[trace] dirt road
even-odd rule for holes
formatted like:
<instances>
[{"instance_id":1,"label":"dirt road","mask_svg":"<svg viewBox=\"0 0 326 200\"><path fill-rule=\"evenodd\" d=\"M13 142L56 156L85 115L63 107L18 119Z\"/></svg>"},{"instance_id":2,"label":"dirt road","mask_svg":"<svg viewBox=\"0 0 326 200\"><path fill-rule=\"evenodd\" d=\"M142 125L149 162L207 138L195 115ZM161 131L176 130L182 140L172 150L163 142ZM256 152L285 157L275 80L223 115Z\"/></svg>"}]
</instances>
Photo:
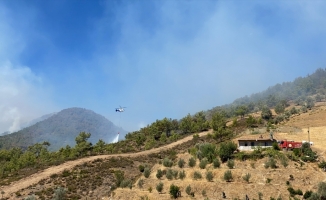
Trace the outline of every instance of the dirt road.
<instances>
[{"instance_id":1,"label":"dirt road","mask_svg":"<svg viewBox=\"0 0 326 200\"><path fill-rule=\"evenodd\" d=\"M4 197L9 197L19 190L26 188L33 184L37 183L43 179L47 179L48 178L53 174L61 173L63 171L67 169L71 169L77 165L83 164L85 162L89 162L99 158L104 159L120 156L123 157L134 157L146 155L154 153L157 153L165 150L170 149L178 145L186 142L190 140L192 140L193 136L192 135L184 138L175 142L162 147L156 148L141 152L133 153L118 154L104 155L95 156L83 158L77 160L71 161L69 161L57 166L50 167L40 172L20 180L12 183L8 186L1 187L0 190L5 192ZM199 134L200 137L209 134L207 133L212 133L212 130L204 132L200 133Z\"/></svg>"}]
</instances>

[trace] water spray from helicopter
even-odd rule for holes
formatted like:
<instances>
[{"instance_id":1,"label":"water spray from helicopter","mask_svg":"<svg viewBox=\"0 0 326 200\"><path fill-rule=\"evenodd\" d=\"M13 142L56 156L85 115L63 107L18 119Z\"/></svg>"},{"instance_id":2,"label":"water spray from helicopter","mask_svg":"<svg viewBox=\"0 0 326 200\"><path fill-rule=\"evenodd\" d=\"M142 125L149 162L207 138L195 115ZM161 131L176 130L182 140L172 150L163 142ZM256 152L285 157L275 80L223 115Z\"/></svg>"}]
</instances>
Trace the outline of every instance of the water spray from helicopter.
<instances>
[{"instance_id":1,"label":"water spray from helicopter","mask_svg":"<svg viewBox=\"0 0 326 200\"><path fill-rule=\"evenodd\" d=\"M123 107L119 106L119 108L116 108L115 111L118 112L119 112L119 117L118 126L120 130L121 128L120 123L121 117L121 113L124 112L124 108L125 108L127 107ZM113 139L112 143L117 143L119 140L120 131L119 133L118 131L118 135Z\"/></svg>"}]
</instances>

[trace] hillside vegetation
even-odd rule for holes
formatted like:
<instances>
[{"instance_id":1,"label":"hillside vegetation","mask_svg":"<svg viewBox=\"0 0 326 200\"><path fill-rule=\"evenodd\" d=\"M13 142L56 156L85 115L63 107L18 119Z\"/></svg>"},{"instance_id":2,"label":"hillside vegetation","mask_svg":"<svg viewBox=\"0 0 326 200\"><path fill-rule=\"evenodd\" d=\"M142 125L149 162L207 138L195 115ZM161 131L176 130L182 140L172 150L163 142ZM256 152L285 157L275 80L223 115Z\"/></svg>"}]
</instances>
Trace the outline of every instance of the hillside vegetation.
<instances>
[{"instance_id":1,"label":"hillside vegetation","mask_svg":"<svg viewBox=\"0 0 326 200\"><path fill-rule=\"evenodd\" d=\"M239 99L228 105L218 107L206 112L202 111L193 115L189 114L180 120L166 118L158 120L140 130L126 134L126 139L114 144L107 144L101 139L95 144L88 141L92 133L82 132L74 138L76 147L67 146L55 152L48 151L49 142L41 142L31 145L24 150L17 148L0 151L0 172L1 180L0 184L5 185L52 165L57 165L68 160L80 159L86 156L139 152L137 157L122 163L129 163L127 171L123 165L113 167L111 171L104 172L111 178L105 179L102 173L103 166L109 167L114 160L98 160L99 166L95 164L86 164L56 175L45 181L50 184L41 183L37 194L31 193L41 199L48 199L54 197L58 193L65 194L67 199L79 199L85 197L109 197L127 199L132 196L139 199L153 198L164 199L178 196L178 192L182 190L182 198L194 198L202 199L217 198L217 192L226 191L234 199L242 199L245 191L254 191L249 198L264 199L300 198L302 192L308 192L307 196L323 196L320 182L324 181L324 174L318 169L326 166L325 162L319 162L315 150L305 147L297 151L283 153L273 149L267 150L257 149L249 154L241 152L234 153L236 145L229 141L246 132L252 134L263 134L270 131L283 136L290 133L296 138L296 133L301 132L303 127L296 127L297 132L289 132L285 130L293 130L286 124L295 123L294 119L306 120L308 116L319 113L314 106L325 100L326 76L326 70L320 69L313 74L304 78L299 78L292 82L280 84L270 88L263 92ZM175 147L173 151L168 151L154 154L150 157L141 157L142 152L148 150L175 142L190 135L194 138L190 141ZM315 180L309 180L309 184L305 185L293 181L291 175L302 181L311 175ZM196 184L195 194L186 191L187 186ZM197 133L213 129L206 137L200 137ZM80 184L84 177L88 178L90 185ZM139 172L130 176L130 171L135 172L135 168L139 167ZM320 144L320 150L326 152L323 148L326 144ZM49 192L43 191L40 188L51 188ZM191 158L195 160L195 166L189 162ZM74 183L72 188L68 188L67 183ZM99 174L87 175L93 170ZM311 173L320 173L320 176L312 176ZM23 194L19 193L12 196L19 197ZM110 187L105 194L104 189ZM83 167L88 167L85 173ZM254 173L259 172L259 178ZM117 187L130 189L116 189ZM241 188L234 191L234 187ZM325 118L325 113L320 116ZM154 194L156 187L158 192ZM249 182L250 178L255 181Z\"/></svg>"}]
</instances>

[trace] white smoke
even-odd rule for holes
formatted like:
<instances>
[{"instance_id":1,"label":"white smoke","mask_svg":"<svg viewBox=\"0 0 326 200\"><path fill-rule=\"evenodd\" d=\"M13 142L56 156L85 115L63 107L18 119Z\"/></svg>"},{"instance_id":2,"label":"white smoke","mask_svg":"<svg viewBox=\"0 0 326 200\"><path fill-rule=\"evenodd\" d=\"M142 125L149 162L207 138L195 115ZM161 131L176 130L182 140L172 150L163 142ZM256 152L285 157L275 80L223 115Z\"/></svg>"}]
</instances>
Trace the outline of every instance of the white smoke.
<instances>
[{"instance_id":1,"label":"white smoke","mask_svg":"<svg viewBox=\"0 0 326 200\"><path fill-rule=\"evenodd\" d=\"M7 131L11 132L18 131L21 127L22 124L40 116L46 112L46 110L43 102L49 103L48 98L46 94L42 88L42 79L34 74L28 67L22 66L13 66L11 62L6 62L0 65L0 114L1 112L0 121L0 134Z\"/></svg>"}]
</instances>

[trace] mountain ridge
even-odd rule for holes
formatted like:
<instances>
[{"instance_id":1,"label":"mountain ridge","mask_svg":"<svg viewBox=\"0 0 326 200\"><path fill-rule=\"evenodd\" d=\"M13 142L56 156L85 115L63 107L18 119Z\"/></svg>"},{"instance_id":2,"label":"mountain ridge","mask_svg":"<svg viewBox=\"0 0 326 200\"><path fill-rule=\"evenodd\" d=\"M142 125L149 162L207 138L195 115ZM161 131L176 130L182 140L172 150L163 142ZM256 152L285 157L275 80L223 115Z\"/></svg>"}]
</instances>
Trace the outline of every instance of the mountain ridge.
<instances>
[{"instance_id":1,"label":"mountain ridge","mask_svg":"<svg viewBox=\"0 0 326 200\"><path fill-rule=\"evenodd\" d=\"M107 143L109 143L115 138L117 133L120 133L120 137L123 138L126 133L126 131L116 126L110 121L103 116L96 113L94 111L83 108L74 107L61 110L61 111L47 118L21 130L8 135L0 136L0 148L5 148L20 147L24 149L36 143L40 143L46 141L51 144L48 150L56 150L67 145L74 146L76 136L81 132L86 132L91 133L90 142L94 144L100 139Z\"/></svg>"}]
</instances>

